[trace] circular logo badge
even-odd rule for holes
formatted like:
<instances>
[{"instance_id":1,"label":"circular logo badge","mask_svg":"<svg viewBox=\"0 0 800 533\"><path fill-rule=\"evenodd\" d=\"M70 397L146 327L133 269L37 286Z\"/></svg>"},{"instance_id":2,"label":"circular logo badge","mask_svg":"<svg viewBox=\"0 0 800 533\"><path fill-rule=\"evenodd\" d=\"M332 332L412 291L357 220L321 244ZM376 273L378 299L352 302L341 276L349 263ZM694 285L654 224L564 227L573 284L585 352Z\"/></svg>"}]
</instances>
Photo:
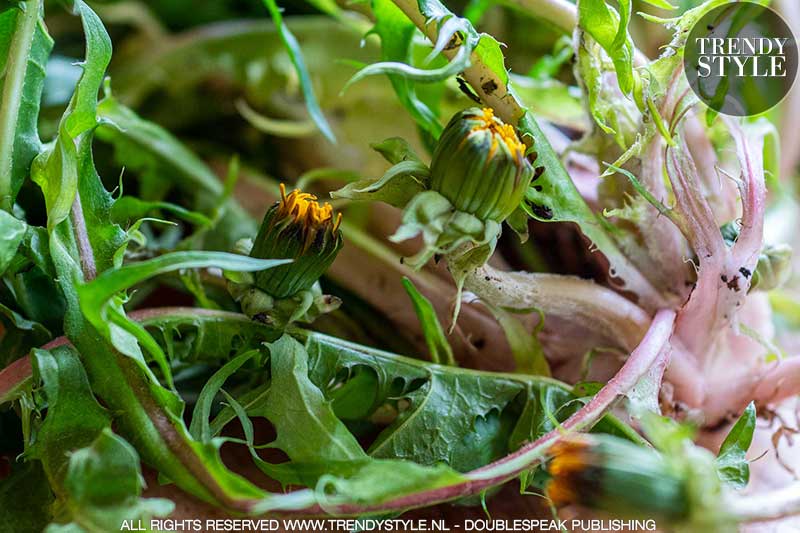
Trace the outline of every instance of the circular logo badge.
<instances>
[{"instance_id":1,"label":"circular logo badge","mask_svg":"<svg viewBox=\"0 0 800 533\"><path fill-rule=\"evenodd\" d=\"M780 16L770 9L752 2L743 1L726 4L711 10L700 19L691 30L685 47L684 66L689 84L697 96L711 108L723 114L737 116L751 116L761 114L779 103L787 94L796 78L798 66L798 45L792 31Z\"/></svg>"}]
</instances>

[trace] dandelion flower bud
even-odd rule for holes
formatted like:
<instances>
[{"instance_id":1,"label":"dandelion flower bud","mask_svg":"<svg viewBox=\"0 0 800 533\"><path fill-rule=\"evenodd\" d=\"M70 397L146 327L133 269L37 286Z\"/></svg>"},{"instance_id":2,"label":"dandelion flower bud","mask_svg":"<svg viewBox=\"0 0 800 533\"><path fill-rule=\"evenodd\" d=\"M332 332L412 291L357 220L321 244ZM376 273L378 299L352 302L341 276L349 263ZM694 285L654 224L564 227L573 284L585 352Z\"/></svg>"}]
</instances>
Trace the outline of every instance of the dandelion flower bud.
<instances>
[{"instance_id":1,"label":"dandelion flower bud","mask_svg":"<svg viewBox=\"0 0 800 533\"><path fill-rule=\"evenodd\" d=\"M548 468L551 478L546 487L547 495L557 507L573 504L614 512L629 516L657 517L673 522L681 521L689 517L691 504L687 482L679 471L654 450L629 443L620 439L591 437L568 439L552 446L553 457Z\"/></svg>"},{"instance_id":2,"label":"dandelion flower bud","mask_svg":"<svg viewBox=\"0 0 800 533\"><path fill-rule=\"evenodd\" d=\"M470 108L457 113L449 122L442 134L432 158L430 188L448 199L456 210L471 214L483 221L490 220L502 222L519 206L534 174L534 169L525 156L526 147L520 140L512 126L495 117L491 109Z\"/></svg>"},{"instance_id":3,"label":"dandelion flower bud","mask_svg":"<svg viewBox=\"0 0 800 533\"><path fill-rule=\"evenodd\" d=\"M266 214L254 242L250 256L267 259L293 258L292 263L255 273L255 286L276 299L288 298L311 288L332 263L342 245L341 233L339 229L342 214L334 215L331 204L320 204L314 195L295 190L286 195L285 186L281 184L281 200L271 207Z\"/></svg>"},{"instance_id":4,"label":"dandelion flower bud","mask_svg":"<svg viewBox=\"0 0 800 533\"><path fill-rule=\"evenodd\" d=\"M779 287L789 279L792 273L792 248L785 244L780 244L776 245L768 245L763 248L759 256L756 269L752 276L750 290L756 290L768 291Z\"/></svg>"}]
</instances>

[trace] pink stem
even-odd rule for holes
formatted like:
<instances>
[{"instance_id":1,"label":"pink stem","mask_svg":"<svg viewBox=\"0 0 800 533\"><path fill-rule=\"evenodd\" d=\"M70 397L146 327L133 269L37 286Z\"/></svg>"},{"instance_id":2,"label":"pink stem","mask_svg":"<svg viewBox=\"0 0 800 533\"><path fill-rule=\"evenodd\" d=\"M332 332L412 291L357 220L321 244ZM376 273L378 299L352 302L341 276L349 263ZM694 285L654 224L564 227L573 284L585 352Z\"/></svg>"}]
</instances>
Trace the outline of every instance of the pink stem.
<instances>
[{"instance_id":1,"label":"pink stem","mask_svg":"<svg viewBox=\"0 0 800 533\"><path fill-rule=\"evenodd\" d=\"M678 318L677 335L683 342L690 353L699 358L705 354L719 327L719 319L718 303L721 279L727 251L711 209L704 197L702 189L699 185L697 171L685 143L682 139L676 149L668 149L669 163L668 172L675 197L676 207L686 222L686 238L699 260L698 280Z\"/></svg>"},{"instance_id":2,"label":"pink stem","mask_svg":"<svg viewBox=\"0 0 800 533\"><path fill-rule=\"evenodd\" d=\"M763 229L766 194L763 166L763 139L759 137L755 142L747 138L738 121L733 119L727 119L726 122L735 141L741 169L740 189L742 200L742 207L741 228L739 236L733 247L732 254L733 267L738 268L744 267L753 270L763 243ZM749 287L749 281L742 284Z\"/></svg>"},{"instance_id":3,"label":"pink stem","mask_svg":"<svg viewBox=\"0 0 800 533\"><path fill-rule=\"evenodd\" d=\"M135 310L129 313L129 317L134 320L140 322L161 316L176 314L188 314L206 316L217 316L223 318L247 318L242 315L235 313L198 308L182 307L164 307ZM29 354L21 358L13 362L0 371L0 399L32 376L32 369ZM40 347L46 350L69 344L68 337L61 336Z\"/></svg>"},{"instance_id":4,"label":"pink stem","mask_svg":"<svg viewBox=\"0 0 800 533\"><path fill-rule=\"evenodd\" d=\"M81 264L83 275L86 282L93 280L97 275L97 270L92 246L89 238L85 219L82 208L80 193L79 191L75 197L71 210L73 227Z\"/></svg>"},{"instance_id":5,"label":"pink stem","mask_svg":"<svg viewBox=\"0 0 800 533\"><path fill-rule=\"evenodd\" d=\"M763 241L764 210L766 193L763 170L762 141L748 139L737 120L727 119L727 123L735 142L742 175L738 181L742 202L741 231L731 251L724 245L716 225L705 201L694 198L686 199L686 213L693 237L687 235L700 261L697 284L678 318L677 335L704 368L716 355L711 348L721 331L735 321L736 311L744 302ZM688 150L682 140L681 152L671 151L674 175L670 174L678 205L682 206L686 192L692 193L694 165L687 155ZM702 191L694 190L695 196L702 197Z\"/></svg>"},{"instance_id":6,"label":"pink stem","mask_svg":"<svg viewBox=\"0 0 800 533\"><path fill-rule=\"evenodd\" d=\"M21 384L31 377L32 371L30 359L27 355L11 363L0 372L0 398L4 398L8 395Z\"/></svg>"},{"instance_id":7,"label":"pink stem","mask_svg":"<svg viewBox=\"0 0 800 533\"><path fill-rule=\"evenodd\" d=\"M566 431L580 431L588 428L599 420L619 397L627 394L654 365L663 365L668 354L668 342L673 330L675 312L671 310L661 310L655 316L645 336L637 348L631 353L626 362L612 379L581 409L574 414L560 426L514 453L475 471L471 475L478 477L484 473L490 473L498 469L499 465L525 462L524 468L519 468L513 473L517 475L532 464L528 461L536 455L534 451L561 439Z\"/></svg>"},{"instance_id":8,"label":"pink stem","mask_svg":"<svg viewBox=\"0 0 800 533\"><path fill-rule=\"evenodd\" d=\"M800 356L797 356L779 361L771 366L761 378L758 383L753 394L753 398L757 403L765 405L773 404L777 404L789 398L800 395Z\"/></svg>"},{"instance_id":9,"label":"pink stem","mask_svg":"<svg viewBox=\"0 0 800 533\"><path fill-rule=\"evenodd\" d=\"M694 356L688 352L676 334L671 341L671 349L670 363L665 374L665 380L671 385L673 398L691 408L700 408L704 403L706 392L706 386L704 376L699 370Z\"/></svg>"},{"instance_id":10,"label":"pink stem","mask_svg":"<svg viewBox=\"0 0 800 533\"><path fill-rule=\"evenodd\" d=\"M32 373L30 356L26 355L21 358L13 362L0 371L0 398L4 398L8 394L31 377ZM43 349L50 349L70 343L66 337L59 337L51 341L41 347Z\"/></svg>"},{"instance_id":11,"label":"pink stem","mask_svg":"<svg viewBox=\"0 0 800 533\"><path fill-rule=\"evenodd\" d=\"M702 188L698 182L698 175L697 170L688 147L683 139L679 137L679 145L675 148L667 148L668 161L672 164L667 166L673 171L668 173L675 197L676 204L675 208L685 219L690 233L685 235L698 257L701 264L706 260L720 256L725 247L722 237L719 233L714 215L704 196Z\"/></svg>"}]
</instances>

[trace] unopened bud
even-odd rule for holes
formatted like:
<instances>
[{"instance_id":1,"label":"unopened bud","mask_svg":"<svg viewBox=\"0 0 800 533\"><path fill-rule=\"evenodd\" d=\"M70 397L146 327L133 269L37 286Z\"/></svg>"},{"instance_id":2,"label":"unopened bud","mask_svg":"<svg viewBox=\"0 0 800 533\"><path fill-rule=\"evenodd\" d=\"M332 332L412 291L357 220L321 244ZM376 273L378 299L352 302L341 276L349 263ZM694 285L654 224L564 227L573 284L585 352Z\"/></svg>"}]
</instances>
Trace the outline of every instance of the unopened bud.
<instances>
[{"instance_id":1,"label":"unopened bud","mask_svg":"<svg viewBox=\"0 0 800 533\"><path fill-rule=\"evenodd\" d=\"M785 244L765 246L760 253L756 269L752 277L750 290L756 290L768 291L777 288L787 281L791 274L792 270L792 248Z\"/></svg>"},{"instance_id":2,"label":"unopened bud","mask_svg":"<svg viewBox=\"0 0 800 533\"><path fill-rule=\"evenodd\" d=\"M334 215L331 204L320 204L314 195L295 190L287 195L283 184L281 184L281 200L271 207L266 214L253 244L250 256L265 259L293 259L291 263L255 273L255 286L276 299L288 298L311 288L330 266L342 245L341 233L339 229L342 214Z\"/></svg>"},{"instance_id":3,"label":"unopened bud","mask_svg":"<svg viewBox=\"0 0 800 533\"><path fill-rule=\"evenodd\" d=\"M575 504L629 516L657 517L674 522L685 520L690 515L689 491L685 477L657 452L613 437L603 438L593 436L584 438L570 438L556 444L552 449L553 458L547 467L551 478L546 487L547 494L557 508L568 504Z\"/></svg>"},{"instance_id":4,"label":"unopened bud","mask_svg":"<svg viewBox=\"0 0 800 533\"><path fill-rule=\"evenodd\" d=\"M512 126L495 117L491 109L470 108L457 113L450 121L444 130L434 152L431 167L430 188L448 199L456 210L471 214L483 221L492 220L501 223L519 206L534 174L533 168L525 155L526 147L520 140Z\"/></svg>"}]
</instances>

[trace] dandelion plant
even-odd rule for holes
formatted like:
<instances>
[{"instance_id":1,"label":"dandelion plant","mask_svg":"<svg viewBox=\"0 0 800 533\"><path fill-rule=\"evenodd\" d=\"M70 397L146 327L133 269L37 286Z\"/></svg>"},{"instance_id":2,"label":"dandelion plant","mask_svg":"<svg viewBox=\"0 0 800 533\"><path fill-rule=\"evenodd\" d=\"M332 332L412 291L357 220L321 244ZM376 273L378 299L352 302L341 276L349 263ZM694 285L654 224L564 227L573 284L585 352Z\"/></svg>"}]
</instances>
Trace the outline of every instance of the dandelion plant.
<instances>
[{"instance_id":1,"label":"dandelion plant","mask_svg":"<svg viewBox=\"0 0 800 533\"><path fill-rule=\"evenodd\" d=\"M173 529L176 520L196 531L216 531L213 520L277 520L283 530L297 529L291 520L410 520L445 517L436 527L462 528L465 520L579 520L573 527L651 522L661 531L741 531L769 521L792 529L800 523L798 429L800 297L796 265L799 91L756 117L722 113L687 81L689 34L698 29L739 31L740 18L724 26L726 1L480 0L446 5L439 0L244 2L18 0L0 6L0 532L100 532ZM793 2L776 0L770 7L790 26L800 24ZM745 98L764 97L756 79Z\"/></svg>"}]
</instances>

